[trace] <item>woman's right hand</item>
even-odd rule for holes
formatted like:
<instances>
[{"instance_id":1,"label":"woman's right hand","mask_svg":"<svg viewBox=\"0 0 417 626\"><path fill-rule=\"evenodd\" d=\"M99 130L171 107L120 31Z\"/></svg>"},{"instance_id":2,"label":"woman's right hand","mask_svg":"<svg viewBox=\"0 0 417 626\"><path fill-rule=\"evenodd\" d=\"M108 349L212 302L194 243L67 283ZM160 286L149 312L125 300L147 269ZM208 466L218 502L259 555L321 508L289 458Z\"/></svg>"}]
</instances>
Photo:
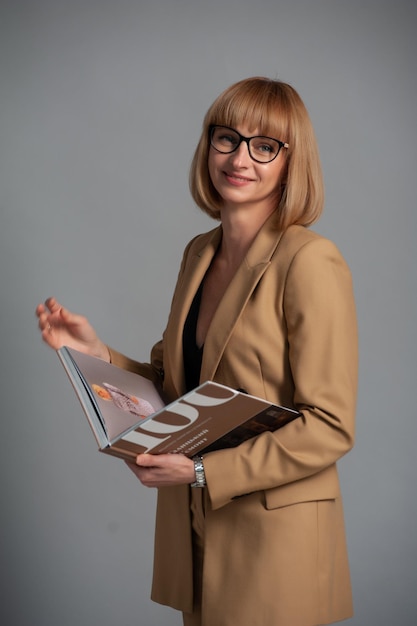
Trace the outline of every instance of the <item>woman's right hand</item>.
<instances>
[{"instance_id":1,"label":"woman's right hand","mask_svg":"<svg viewBox=\"0 0 417 626\"><path fill-rule=\"evenodd\" d=\"M48 298L44 304L39 304L36 309L36 314L39 320L38 324L44 342L53 349L57 350L63 346L67 346L87 354L98 357L110 362L110 355L107 347L99 338L86 317L73 313L66 309L54 298Z\"/></svg>"}]
</instances>

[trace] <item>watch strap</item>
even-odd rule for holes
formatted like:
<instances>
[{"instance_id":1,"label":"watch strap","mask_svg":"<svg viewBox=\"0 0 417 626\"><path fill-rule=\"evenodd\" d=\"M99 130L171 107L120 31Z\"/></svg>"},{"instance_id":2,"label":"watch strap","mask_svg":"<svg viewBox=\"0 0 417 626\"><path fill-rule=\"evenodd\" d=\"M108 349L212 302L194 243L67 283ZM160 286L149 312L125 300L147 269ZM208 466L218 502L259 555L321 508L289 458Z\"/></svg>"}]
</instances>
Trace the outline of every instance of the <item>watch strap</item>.
<instances>
[{"instance_id":1,"label":"watch strap","mask_svg":"<svg viewBox=\"0 0 417 626\"><path fill-rule=\"evenodd\" d=\"M193 459L196 479L195 482L191 483L191 487L206 487L206 481L204 468L203 459L201 456L194 456Z\"/></svg>"}]
</instances>

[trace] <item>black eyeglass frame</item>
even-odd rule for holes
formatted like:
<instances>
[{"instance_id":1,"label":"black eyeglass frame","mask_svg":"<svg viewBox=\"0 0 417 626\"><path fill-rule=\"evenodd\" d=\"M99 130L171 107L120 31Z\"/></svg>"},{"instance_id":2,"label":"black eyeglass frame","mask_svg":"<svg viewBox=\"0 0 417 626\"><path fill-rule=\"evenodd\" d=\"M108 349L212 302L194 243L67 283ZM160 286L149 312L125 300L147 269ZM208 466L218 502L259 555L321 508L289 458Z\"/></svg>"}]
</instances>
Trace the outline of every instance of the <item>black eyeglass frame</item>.
<instances>
[{"instance_id":1,"label":"black eyeglass frame","mask_svg":"<svg viewBox=\"0 0 417 626\"><path fill-rule=\"evenodd\" d=\"M210 145L218 152L222 154L230 154L234 152L238 149L242 142L246 143L248 148L248 152L251 159L256 162L262 164L272 163L271 162L276 159L282 148L289 148L289 144L281 141L273 137L266 136L262 135L257 135L250 137L245 137L234 128L222 125L212 124L209 127L209 133ZM253 139L262 139L262 138L274 141L278 143L278 150L276 154L273 158L268 161L262 161L255 158L252 155L250 147L250 141ZM232 150L226 151L219 150L212 142L214 132L216 128L220 128L234 132L239 138L239 142L237 144Z\"/></svg>"}]
</instances>

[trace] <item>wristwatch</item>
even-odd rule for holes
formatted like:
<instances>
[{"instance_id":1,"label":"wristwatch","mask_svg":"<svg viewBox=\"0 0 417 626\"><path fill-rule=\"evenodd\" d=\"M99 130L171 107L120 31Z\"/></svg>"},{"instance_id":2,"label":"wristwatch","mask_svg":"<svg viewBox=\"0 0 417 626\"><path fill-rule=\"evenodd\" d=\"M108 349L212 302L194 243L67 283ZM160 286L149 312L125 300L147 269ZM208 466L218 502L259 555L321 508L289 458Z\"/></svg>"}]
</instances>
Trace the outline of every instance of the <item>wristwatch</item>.
<instances>
[{"instance_id":1,"label":"wristwatch","mask_svg":"<svg viewBox=\"0 0 417 626\"><path fill-rule=\"evenodd\" d=\"M195 482L191 483L191 487L205 487L206 485L205 470L204 472L203 458L200 456L193 457L196 480Z\"/></svg>"}]
</instances>

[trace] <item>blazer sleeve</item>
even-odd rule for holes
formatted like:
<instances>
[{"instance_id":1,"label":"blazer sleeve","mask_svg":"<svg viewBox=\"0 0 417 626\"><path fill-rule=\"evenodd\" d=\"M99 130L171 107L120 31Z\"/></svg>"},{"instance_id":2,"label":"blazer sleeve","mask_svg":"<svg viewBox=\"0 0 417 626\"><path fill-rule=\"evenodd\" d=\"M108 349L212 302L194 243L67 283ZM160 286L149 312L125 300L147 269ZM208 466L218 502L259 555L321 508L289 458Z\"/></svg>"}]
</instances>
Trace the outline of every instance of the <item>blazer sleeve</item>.
<instances>
[{"instance_id":1,"label":"blazer sleeve","mask_svg":"<svg viewBox=\"0 0 417 626\"><path fill-rule=\"evenodd\" d=\"M358 360L356 315L350 271L336 246L326 239L318 238L303 245L294 256L287 270L283 300L283 310L286 322L289 362L294 388L294 404L302 413L302 417L273 433L264 433L232 449L213 452L205 457L204 464L212 507L217 509L235 498L255 491L275 488L312 476L333 464L353 446L356 401Z\"/></svg>"},{"instance_id":2,"label":"blazer sleeve","mask_svg":"<svg viewBox=\"0 0 417 626\"><path fill-rule=\"evenodd\" d=\"M151 363L144 363L136 361L108 346L110 357L110 362L119 367L128 371L138 374L147 378L157 385L161 385L162 379L162 341L160 341L153 346L151 354Z\"/></svg>"}]
</instances>

